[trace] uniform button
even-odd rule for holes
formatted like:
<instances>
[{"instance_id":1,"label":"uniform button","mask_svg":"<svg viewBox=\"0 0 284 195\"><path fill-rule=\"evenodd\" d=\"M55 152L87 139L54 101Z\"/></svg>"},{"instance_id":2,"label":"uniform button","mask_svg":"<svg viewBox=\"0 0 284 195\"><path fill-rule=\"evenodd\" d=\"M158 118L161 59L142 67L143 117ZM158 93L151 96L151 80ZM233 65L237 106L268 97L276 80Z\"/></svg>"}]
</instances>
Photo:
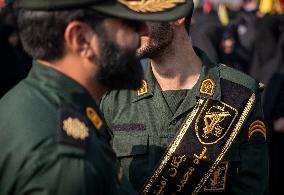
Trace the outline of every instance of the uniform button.
<instances>
[{"instance_id":1,"label":"uniform button","mask_svg":"<svg viewBox=\"0 0 284 195\"><path fill-rule=\"evenodd\" d=\"M172 122L172 125L176 125L177 121L175 118Z\"/></svg>"}]
</instances>

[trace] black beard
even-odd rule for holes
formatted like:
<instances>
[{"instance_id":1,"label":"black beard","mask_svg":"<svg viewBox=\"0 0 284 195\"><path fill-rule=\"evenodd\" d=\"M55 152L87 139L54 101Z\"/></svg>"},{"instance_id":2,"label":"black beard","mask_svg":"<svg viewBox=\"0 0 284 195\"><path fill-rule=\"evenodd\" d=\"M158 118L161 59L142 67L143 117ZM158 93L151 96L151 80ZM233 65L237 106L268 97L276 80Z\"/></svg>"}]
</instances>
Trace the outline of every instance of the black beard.
<instances>
[{"instance_id":1,"label":"black beard","mask_svg":"<svg viewBox=\"0 0 284 195\"><path fill-rule=\"evenodd\" d=\"M100 69L98 74L98 78L101 83L106 86L112 89L131 89L136 90L140 88L142 84L143 74L143 69L141 64L139 60L136 56L135 50L133 51L125 49L120 48L114 43L110 41L103 36L101 36L101 51L102 55L99 59Z\"/></svg>"},{"instance_id":2,"label":"black beard","mask_svg":"<svg viewBox=\"0 0 284 195\"><path fill-rule=\"evenodd\" d=\"M138 49L136 55L140 58L148 58L152 59L156 57L159 57L171 43L173 39L173 30L170 24L168 23L157 23L153 28L151 34L149 34L149 38L150 38L148 45L147 45L143 48Z\"/></svg>"}]
</instances>

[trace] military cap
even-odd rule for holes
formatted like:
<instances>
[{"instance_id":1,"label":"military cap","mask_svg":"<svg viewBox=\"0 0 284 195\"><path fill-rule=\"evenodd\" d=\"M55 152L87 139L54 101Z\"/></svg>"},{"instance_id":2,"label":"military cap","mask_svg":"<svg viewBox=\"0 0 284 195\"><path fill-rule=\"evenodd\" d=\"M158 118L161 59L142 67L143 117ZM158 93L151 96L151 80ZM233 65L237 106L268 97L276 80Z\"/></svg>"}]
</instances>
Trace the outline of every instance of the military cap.
<instances>
[{"instance_id":1,"label":"military cap","mask_svg":"<svg viewBox=\"0 0 284 195\"><path fill-rule=\"evenodd\" d=\"M30 10L62 10L80 8L88 7L103 14L111 16L129 19L136 20L161 21L168 21L177 19L185 16L192 11L193 7L193 0L21 0L20 7Z\"/></svg>"}]
</instances>

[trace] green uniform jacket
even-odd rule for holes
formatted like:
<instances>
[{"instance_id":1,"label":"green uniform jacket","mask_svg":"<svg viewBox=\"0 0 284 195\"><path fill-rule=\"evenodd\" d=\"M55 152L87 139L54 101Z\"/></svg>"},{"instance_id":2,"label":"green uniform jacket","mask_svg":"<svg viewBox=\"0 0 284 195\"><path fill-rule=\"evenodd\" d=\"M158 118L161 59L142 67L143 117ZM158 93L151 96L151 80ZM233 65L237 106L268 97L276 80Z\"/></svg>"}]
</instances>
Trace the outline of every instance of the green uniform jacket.
<instances>
[{"instance_id":1,"label":"green uniform jacket","mask_svg":"<svg viewBox=\"0 0 284 195\"><path fill-rule=\"evenodd\" d=\"M201 51L196 48L196 52L202 60L203 64L201 75L197 83L192 89L188 91L184 99L175 111L172 108L172 104L176 104L175 98L166 100L158 85L153 77L150 65L147 65L145 69L145 79L147 83L147 87L138 91L128 91L124 90L111 92L104 97L101 104L101 108L107 121L114 133L113 147L120 161L125 172L134 188L138 191L142 188L144 183L151 175L166 149L169 145L186 117L196 104L197 98L201 97L210 98L214 100L222 100L222 88L220 80L224 79L243 86L253 91L256 95L256 103L248 119L228 151L223 160L229 162L230 166L225 178L225 189L217 191L213 190L208 194L216 193L237 194L241 195L252 194L259 195L267 193L268 173L268 145L266 139L266 134L264 127L262 133L256 133L249 136L249 128L252 123L257 120L263 120L263 114L260 99L260 94L257 82L248 76L236 70L223 65L215 64L209 61L206 55ZM215 85L214 94L210 97L200 93L201 82L207 79L211 79Z\"/></svg>"},{"instance_id":2,"label":"green uniform jacket","mask_svg":"<svg viewBox=\"0 0 284 195\"><path fill-rule=\"evenodd\" d=\"M29 76L2 98L0 102L0 195L22 194L61 195L108 194L112 195L118 193L119 186L119 168L115 154L111 148L110 143L111 135L96 104L86 90L76 82L55 70L39 64L34 64ZM87 117L86 108L92 111L93 121Z\"/></svg>"}]
</instances>

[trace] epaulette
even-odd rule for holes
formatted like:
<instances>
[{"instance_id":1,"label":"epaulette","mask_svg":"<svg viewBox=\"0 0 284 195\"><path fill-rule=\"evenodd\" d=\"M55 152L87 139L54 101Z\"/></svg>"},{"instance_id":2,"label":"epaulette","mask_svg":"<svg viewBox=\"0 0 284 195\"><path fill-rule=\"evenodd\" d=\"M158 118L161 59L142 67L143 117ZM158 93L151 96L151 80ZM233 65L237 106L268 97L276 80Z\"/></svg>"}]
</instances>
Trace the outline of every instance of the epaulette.
<instances>
[{"instance_id":1,"label":"epaulette","mask_svg":"<svg viewBox=\"0 0 284 195\"><path fill-rule=\"evenodd\" d=\"M57 142L67 144L82 148L85 148L87 142L90 135L90 129L86 120L78 111L69 107L63 107L58 110L58 119L57 138Z\"/></svg>"}]
</instances>

